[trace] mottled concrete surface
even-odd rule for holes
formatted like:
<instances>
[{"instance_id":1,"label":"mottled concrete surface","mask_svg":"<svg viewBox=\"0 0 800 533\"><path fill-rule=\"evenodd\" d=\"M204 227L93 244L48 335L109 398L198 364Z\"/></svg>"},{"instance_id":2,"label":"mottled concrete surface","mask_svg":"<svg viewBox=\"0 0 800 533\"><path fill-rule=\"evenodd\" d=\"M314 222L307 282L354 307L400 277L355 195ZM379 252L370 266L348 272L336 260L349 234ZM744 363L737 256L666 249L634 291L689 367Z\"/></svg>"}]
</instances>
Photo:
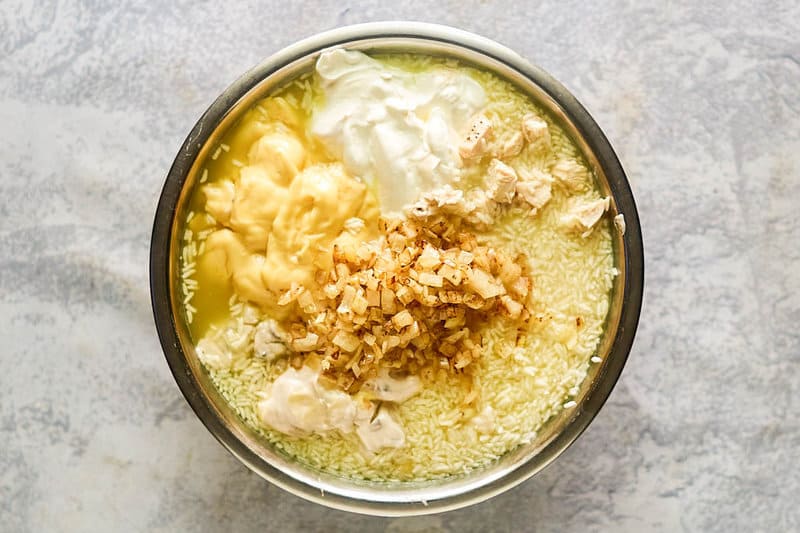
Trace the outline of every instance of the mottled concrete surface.
<instances>
[{"instance_id":1,"label":"mottled concrete surface","mask_svg":"<svg viewBox=\"0 0 800 533\"><path fill-rule=\"evenodd\" d=\"M519 6L493 1L380 2L158 2L108 1L64 2L0 1L0 464L0 530L7 531L522 531L797 531L800 527L800 398L800 222L800 11L797 2L672 2L666 7L647 7L638 2L519 2ZM463 27L508 44L555 75L587 106L612 140L631 178L641 212L647 257L646 299L638 338L626 370L606 407L580 441L543 473L507 494L467 510L409 520L360 517L308 504L262 481L229 455L195 418L174 384L157 342L149 305L147 266L151 220L166 170L189 128L218 93L240 73L280 47L315 32L345 24L380 19L420 19Z\"/></svg>"}]
</instances>

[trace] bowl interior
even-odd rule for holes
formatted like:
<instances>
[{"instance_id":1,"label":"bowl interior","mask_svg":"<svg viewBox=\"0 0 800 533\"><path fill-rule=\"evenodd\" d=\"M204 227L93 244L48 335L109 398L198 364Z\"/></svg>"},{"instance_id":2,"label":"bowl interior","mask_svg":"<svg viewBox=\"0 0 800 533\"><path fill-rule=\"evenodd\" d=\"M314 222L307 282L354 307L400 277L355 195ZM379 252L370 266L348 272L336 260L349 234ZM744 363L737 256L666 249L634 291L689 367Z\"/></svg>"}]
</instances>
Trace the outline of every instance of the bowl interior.
<instances>
[{"instance_id":1,"label":"bowl interior","mask_svg":"<svg viewBox=\"0 0 800 533\"><path fill-rule=\"evenodd\" d=\"M154 311L161 342L175 378L196 413L220 442L255 472L295 494L331 506L359 512L385 515L418 514L441 511L479 501L514 486L540 470L561 453L583 431L605 401L619 375L631 345L639 314L643 271L641 238L636 210L626 178L611 147L590 116L564 88L544 72L527 64L512 52L488 40L446 28L415 25L405 31L388 35L380 27L364 28L319 37L289 48L258 66L228 88L199 121L187 139L168 176L158 209L151 252L151 280ZM619 273L614 282L605 332L597 349L603 363L592 364L576 398L578 405L551 418L539 432L535 441L512 451L483 469L461 476L429 482L381 483L348 480L305 466L279 452L240 420L212 383L195 352L183 312L179 266L180 249L191 191L197 184L202 165L220 139L255 102L289 80L312 69L320 52L327 47L341 45L371 53L414 52L454 58L468 65L489 70L513 83L543 108L564 128L593 170L602 193L612 197L612 214L623 213L628 226L624 236L612 230L615 265Z\"/></svg>"}]
</instances>

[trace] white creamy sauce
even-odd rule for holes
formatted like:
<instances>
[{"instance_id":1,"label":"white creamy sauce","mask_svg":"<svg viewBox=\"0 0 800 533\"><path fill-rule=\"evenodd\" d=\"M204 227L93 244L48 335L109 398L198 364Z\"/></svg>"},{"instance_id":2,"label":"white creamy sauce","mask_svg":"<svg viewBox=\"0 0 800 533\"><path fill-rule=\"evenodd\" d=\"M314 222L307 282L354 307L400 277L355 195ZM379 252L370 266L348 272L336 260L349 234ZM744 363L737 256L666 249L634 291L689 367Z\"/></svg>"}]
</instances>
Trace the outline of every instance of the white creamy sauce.
<instances>
[{"instance_id":1,"label":"white creamy sauce","mask_svg":"<svg viewBox=\"0 0 800 533\"><path fill-rule=\"evenodd\" d=\"M267 397L258 404L258 414L263 423L285 434L297 436L305 436L313 433L322 434L336 430L344 434L355 432L368 452L373 453L385 447L400 447L406 442L402 428L385 409L368 400L355 398L341 391L326 388L318 383L319 373L304 365L300 370L289 368L274 381L267 393ZM416 382L407 378L400 380L388 377L383 380L381 390L392 390L395 397L406 399L419 390L419 380L415 378Z\"/></svg>"},{"instance_id":2,"label":"white creamy sauce","mask_svg":"<svg viewBox=\"0 0 800 533\"><path fill-rule=\"evenodd\" d=\"M290 337L287 333L283 331L279 324L273 319L268 318L260 322L256 326L253 341L255 354L260 357L265 357L267 360L272 361L288 352L287 345Z\"/></svg>"},{"instance_id":3,"label":"white creamy sauce","mask_svg":"<svg viewBox=\"0 0 800 533\"><path fill-rule=\"evenodd\" d=\"M405 437L403 429L398 422L394 420L384 407L380 407L377 413L372 420L358 425L356 431L357 434L367 451L374 453L385 447L397 448L405 445Z\"/></svg>"},{"instance_id":4,"label":"white creamy sauce","mask_svg":"<svg viewBox=\"0 0 800 533\"><path fill-rule=\"evenodd\" d=\"M415 376L409 376L402 378L394 378L383 368L376 377L366 381L362 386L362 390L372 398L377 400L401 403L415 395L421 388L421 382L419 378Z\"/></svg>"},{"instance_id":5,"label":"white creamy sauce","mask_svg":"<svg viewBox=\"0 0 800 533\"><path fill-rule=\"evenodd\" d=\"M268 393L268 398L259 403L259 415L263 422L277 430L290 435L306 435L314 432L321 433L337 429L345 433L353 432L357 409L356 402L346 393L325 388L318 383L319 374L304 365L300 370L289 368L274 381Z\"/></svg>"},{"instance_id":6,"label":"white creamy sauce","mask_svg":"<svg viewBox=\"0 0 800 533\"><path fill-rule=\"evenodd\" d=\"M484 108L487 98L481 85L464 73L439 66L421 73L411 73L384 65L360 52L337 49L322 53L316 66L324 94L324 102L312 112L311 129L333 155L343 161L349 171L376 188L383 212L400 212L404 206L415 201L421 193L458 179L461 165L457 146L472 117Z\"/></svg>"}]
</instances>

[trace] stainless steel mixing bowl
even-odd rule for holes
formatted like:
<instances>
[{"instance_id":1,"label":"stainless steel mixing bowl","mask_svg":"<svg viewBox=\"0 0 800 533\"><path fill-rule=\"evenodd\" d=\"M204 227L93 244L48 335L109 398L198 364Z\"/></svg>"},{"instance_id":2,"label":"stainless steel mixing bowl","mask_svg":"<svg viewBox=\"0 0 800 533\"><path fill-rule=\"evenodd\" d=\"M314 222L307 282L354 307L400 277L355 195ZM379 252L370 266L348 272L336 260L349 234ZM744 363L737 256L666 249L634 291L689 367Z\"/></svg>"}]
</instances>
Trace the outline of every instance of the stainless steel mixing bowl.
<instances>
[{"instance_id":1,"label":"stainless steel mixing bowl","mask_svg":"<svg viewBox=\"0 0 800 533\"><path fill-rule=\"evenodd\" d=\"M151 293L156 326L166 358L180 388L193 410L214 436L245 465L269 481L303 498L336 508L374 515L407 515L433 513L458 508L484 500L509 489L536 474L557 457L582 433L603 405L619 377L632 344L640 312L643 284L643 249L637 212L626 176L609 142L589 114L559 82L509 49L485 38L444 26L403 22L389 22L349 26L320 34L283 49L242 76L222 93L195 125L180 150L167 177L156 212L151 245L150 270ZM464 475L438 481L390 484L352 481L306 467L278 452L242 422L214 387L196 355L183 314L179 291L179 251L189 194L199 179L198 170L224 132L256 101L287 80L311 69L321 50L338 46L371 52L415 52L456 58L465 63L489 70L517 85L560 123L576 143L595 172L601 190L612 197L612 213L623 213L628 227L624 237L615 232L614 243L615 262L620 274L615 279L606 330L597 351L604 362L592 365L576 399L578 406L562 412L547 422L533 443L517 448L485 468Z\"/></svg>"}]
</instances>

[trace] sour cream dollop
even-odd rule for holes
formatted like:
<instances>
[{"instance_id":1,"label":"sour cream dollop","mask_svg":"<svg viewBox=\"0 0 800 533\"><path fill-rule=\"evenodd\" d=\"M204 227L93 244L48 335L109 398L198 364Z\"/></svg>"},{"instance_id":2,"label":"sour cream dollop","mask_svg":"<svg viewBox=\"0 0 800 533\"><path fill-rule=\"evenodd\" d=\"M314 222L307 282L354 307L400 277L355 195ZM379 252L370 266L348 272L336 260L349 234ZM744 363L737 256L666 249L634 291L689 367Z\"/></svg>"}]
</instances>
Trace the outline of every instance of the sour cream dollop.
<instances>
[{"instance_id":1,"label":"sour cream dollop","mask_svg":"<svg viewBox=\"0 0 800 533\"><path fill-rule=\"evenodd\" d=\"M376 405L373 401L353 397L341 391L329 389L318 383L319 372L304 366L299 369L289 368L276 379L267 392L266 398L258 404L258 414L263 423L285 434L297 436L305 436L313 433L322 434L336 430L344 434L355 432L368 452L372 454L385 447L395 448L403 446L405 442L403 429L384 407ZM408 399L419 391L419 380L415 378L394 379L386 375L371 390L394 391L396 398Z\"/></svg>"},{"instance_id":2,"label":"sour cream dollop","mask_svg":"<svg viewBox=\"0 0 800 533\"><path fill-rule=\"evenodd\" d=\"M384 212L400 212L403 207L417 200L420 194L456 180L460 174L461 160L456 147L471 118L485 107L487 98L481 85L465 73L444 67L436 67L420 73L412 73L385 65L360 52L336 49L322 53L315 67L325 96L323 102L312 111L311 130L323 143L333 156L343 161L349 172L361 178L376 189Z\"/></svg>"},{"instance_id":3,"label":"sour cream dollop","mask_svg":"<svg viewBox=\"0 0 800 533\"><path fill-rule=\"evenodd\" d=\"M322 433L336 429L344 433L352 432L359 409L357 403L346 393L325 388L318 383L319 374L308 367L304 366L298 370L290 368L278 377L271 386L268 398L259 403L259 415L263 422L277 430L287 434L299 436L314 433ZM366 419L371 415L367 412Z\"/></svg>"}]
</instances>

